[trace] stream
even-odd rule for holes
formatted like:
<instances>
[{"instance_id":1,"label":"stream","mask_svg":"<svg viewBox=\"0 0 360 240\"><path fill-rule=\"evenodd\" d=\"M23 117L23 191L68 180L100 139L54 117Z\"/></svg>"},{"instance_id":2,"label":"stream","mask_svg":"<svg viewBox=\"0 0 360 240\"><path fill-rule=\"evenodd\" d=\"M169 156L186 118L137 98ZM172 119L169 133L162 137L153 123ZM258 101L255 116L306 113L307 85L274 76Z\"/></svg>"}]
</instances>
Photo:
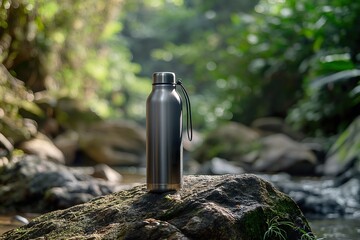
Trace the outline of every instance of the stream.
<instances>
[{"instance_id":1,"label":"stream","mask_svg":"<svg viewBox=\"0 0 360 240\"><path fill-rule=\"evenodd\" d=\"M316 235L318 239L331 240L356 240L360 239L360 219L320 219L314 220L308 219L308 220L313 231Z\"/></svg>"}]
</instances>

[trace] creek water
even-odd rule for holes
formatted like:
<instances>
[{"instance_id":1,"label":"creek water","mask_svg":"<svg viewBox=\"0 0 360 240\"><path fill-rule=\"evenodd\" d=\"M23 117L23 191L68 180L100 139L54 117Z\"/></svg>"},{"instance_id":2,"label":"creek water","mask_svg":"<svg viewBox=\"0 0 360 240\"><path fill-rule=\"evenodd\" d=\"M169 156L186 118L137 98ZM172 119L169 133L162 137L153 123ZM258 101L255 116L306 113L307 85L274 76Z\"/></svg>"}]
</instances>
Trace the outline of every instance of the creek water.
<instances>
[{"instance_id":1,"label":"creek water","mask_svg":"<svg viewBox=\"0 0 360 240\"><path fill-rule=\"evenodd\" d=\"M318 239L331 240L356 240L360 239L360 219L323 219L311 220L310 218L309 222L312 229Z\"/></svg>"}]
</instances>

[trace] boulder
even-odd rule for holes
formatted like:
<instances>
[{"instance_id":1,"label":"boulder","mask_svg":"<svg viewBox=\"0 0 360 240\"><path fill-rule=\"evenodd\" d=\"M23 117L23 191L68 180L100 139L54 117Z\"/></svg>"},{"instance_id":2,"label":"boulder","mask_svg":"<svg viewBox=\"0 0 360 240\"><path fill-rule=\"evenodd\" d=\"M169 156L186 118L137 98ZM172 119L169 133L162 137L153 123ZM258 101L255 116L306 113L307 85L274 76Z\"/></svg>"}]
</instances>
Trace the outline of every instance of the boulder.
<instances>
[{"instance_id":1,"label":"boulder","mask_svg":"<svg viewBox=\"0 0 360 240\"><path fill-rule=\"evenodd\" d=\"M106 180L106 181L118 183L122 181L122 175L118 172L113 169L107 165L105 164L98 164L93 168L94 170L92 174L90 175L96 178L98 178Z\"/></svg>"},{"instance_id":2,"label":"boulder","mask_svg":"<svg viewBox=\"0 0 360 240\"><path fill-rule=\"evenodd\" d=\"M304 135L294 130L289 126L285 123L283 119L275 117L262 117L264 118L259 118L255 120L254 121L251 125L251 127L257 130L264 136L281 133L295 140L300 140L304 138Z\"/></svg>"},{"instance_id":3,"label":"boulder","mask_svg":"<svg viewBox=\"0 0 360 240\"><path fill-rule=\"evenodd\" d=\"M202 162L208 161L215 157L218 157L226 159L230 161L235 161L241 159L243 155L257 148L257 142L259 135L256 131L242 124L234 122L228 122L208 134L203 143L194 153L194 157L197 161Z\"/></svg>"},{"instance_id":4,"label":"boulder","mask_svg":"<svg viewBox=\"0 0 360 240\"><path fill-rule=\"evenodd\" d=\"M78 204L86 202L95 197L111 193L125 188L130 186L114 183L94 178L90 176L71 169L63 165L44 160L36 156L25 155L18 158L14 158L11 162L5 165L0 168L0 213L21 212L35 212L39 213L59 209L66 208Z\"/></svg>"},{"instance_id":5,"label":"boulder","mask_svg":"<svg viewBox=\"0 0 360 240\"><path fill-rule=\"evenodd\" d=\"M89 126L102 120L88 105L82 98L74 98L66 96L58 99L53 99L48 95L49 99L44 98L37 101L46 100L43 102L44 106L43 107L47 106L54 111L57 123L62 127L66 129L79 130L84 130ZM49 100L49 102L45 101Z\"/></svg>"},{"instance_id":6,"label":"boulder","mask_svg":"<svg viewBox=\"0 0 360 240\"><path fill-rule=\"evenodd\" d=\"M193 158L201 163L209 161L214 158L227 159L229 163L241 168L248 172L269 172L273 173L280 172L285 172L297 175L314 175L317 170L318 161L315 146L308 144L307 145L296 141L284 134L273 134L261 137L258 132L239 123L230 122L221 126L209 134L205 139L203 145L194 152ZM215 164L211 162L202 166L199 172L203 172L204 168L214 168ZM204 171L210 174L212 171ZM319 151L319 156L322 154Z\"/></svg>"},{"instance_id":7,"label":"boulder","mask_svg":"<svg viewBox=\"0 0 360 240\"><path fill-rule=\"evenodd\" d=\"M79 146L79 134L75 131L69 130L57 136L53 141L56 147L64 154L65 158L65 162L69 165L74 163Z\"/></svg>"},{"instance_id":8,"label":"boulder","mask_svg":"<svg viewBox=\"0 0 360 240\"><path fill-rule=\"evenodd\" d=\"M326 157L326 161L324 167L324 174L332 176L339 174L342 172L346 171L350 168L357 168L357 171L360 172L360 117L357 117L349 126L338 138L334 144L331 147Z\"/></svg>"},{"instance_id":9,"label":"boulder","mask_svg":"<svg viewBox=\"0 0 360 240\"><path fill-rule=\"evenodd\" d=\"M286 172L290 174L297 175L310 175L314 174L316 169L317 159L314 153L304 145L293 140L285 135L281 134L274 134L261 139L261 144L262 146L257 159L253 167L254 171L265 172L269 172L273 173L278 172Z\"/></svg>"},{"instance_id":10,"label":"boulder","mask_svg":"<svg viewBox=\"0 0 360 240\"><path fill-rule=\"evenodd\" d=\"M326 146L329 145L329 141L326 137L326 139L322 138L304 138L301 142L305 147L315 154L318 164L324 164L326 157L326 153L327 151Z\"/></svg>"},{"instance_id":11,"label":"boulder","mask_svg":"<svg viewBox=\"0 0 360 240\"><path fill-rule=\"evenodd\" d=\"M22 142L16 147L22 150L26 153L31 155L35 155L43 159L63 164L65 163L65 158L63 154L52 142L49 138L44 135L40 133L38 133L36 137L29 140Z\"/></svg>"},{"instance_id":12,"label":"boulder","mask_svg":"<svg viewBox=\"0 0 360 240\"><path fill-rule=\"evenodd\" d=\"M160 194L148 193L144 184L128 190L122 191L94 199L87 203L59 211L52 212L41 216L33 220L29 224L3 234L0 239L121 239L228 239L253 240L268 239L277 239L276 233L272 229L276 226L285 239L302 239L304 235L311 236L311 230L305 218L295 203L286 195L278 191L269 183L253 175L225 175L221 176L189 176L185 177L183 189L177 192L168 192Z\"/></svg>"},{"instance_id":13,"label":"boulder","mask_svg":"<svg viewBox=\"0 0 360 240\"><path fill-rule=\"evenodd\" d=\"M115 121L103 121L93 125L85 130L79 133L79 143L80 149L88 155L92 159L98 163L103 163L109 165L139 165L145 161L146 139L146 134L145 129L135 123Z\"/></svg>"}]
</instances>

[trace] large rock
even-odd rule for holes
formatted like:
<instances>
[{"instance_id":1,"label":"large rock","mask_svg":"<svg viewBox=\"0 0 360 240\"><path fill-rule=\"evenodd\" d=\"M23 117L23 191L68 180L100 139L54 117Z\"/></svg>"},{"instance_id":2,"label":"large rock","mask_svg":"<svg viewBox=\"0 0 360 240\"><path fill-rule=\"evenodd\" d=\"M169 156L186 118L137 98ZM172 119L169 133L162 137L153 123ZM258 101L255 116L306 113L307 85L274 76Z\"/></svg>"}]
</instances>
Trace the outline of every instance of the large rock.
<instances>
[{"instance_id":1,"label":"large rock","mask_svg":"<svg viewBox=\"0 0 360 240\"><path fill-rule=\"evenodd\" d=\"M110 167L104 164L98 164L93 168L94 170L91 176L98 178L104 179L110 182L116 182L118 183L122 181L122 175Z\"/></svg>"},{"instance_id":2,"label":"large rock","mask_svg":"<svg viewBox=\"0 0 360 240\"><path fill-rule=\"evenodd\" d=\"M268 135L277 134L279 133L284 134L292 138L292 139L299 140L304 138L303 134L297 132L285 123L283 119L275 117L266 117L262 118L259 118L255 120L254 121L251 125L254 129L258 130L261 134L266 136Z\"/></svg>"},{"instance_id":3,"label":"large rock","mask_svg":"<svg viewBox=\"0 0 360 240\"><path fill-rule=\"evenodd\" d=\"M95 197L107 194L129 187L118 183L109 182L94 178L90 176L71 169L60 164L56 164L39 158L35 156L25 156L16 159L5 165L0 168L0 213L21 212L45 212L57 209L66 208L78 204L86 202Z\"/></svg>"},{"instance_id":4,"label":"large rock","mask_svg":"<svg viewBox=\"0 0 360 240\"><path fill-rule=\"evenodd\" d=\"M284 172L297 175L314 175L318 164L318 160L311 146L298 142L286 135L281 133L268 135L261 137L258 132L239 123L230 122L219 127L209 134L205 139L204 143L198 150L194 152L194 158L201 163L207 162L215 158L220 158L224 159L248 172L267 172L269 173ZM202 169L214 164L210 162L202 165ZM224 172L228 170L220 170Z\"/></svg>"},{"instance_id":5,"label":"large rock","mask_svg":"<svg viewBox=\"0 0 360 240\"><path fill-rule=\"evenodd\" d=\"M304 145L293 140L285 135L281 134L274 134L261 139L261 151L259 151L259 155L253 167L256 171L276 173L277 172L286 172L295 175L310 175L314 174L316 169L317 159L314 153Z\"/></svg>"},{"instance_id":6,"label":"large rock","mask_svg":"<svg viewBox=\"0 0 360 240\"><path fill-rule=\"evenodd\" d=\"M145 129L135 123L115 121L104 121L93 125L82 132L80 132L79 141L80 149L86 153L90 157L97 162L112 165L138 165L144 162L146 145L146 136Z\"/></svg>"},{"instance_id":7,"label":"large rock","mask_svg":"<svg viewBox=\"0 0 360 240\"><path fill-rule=\"evenodd\" d=\"M357 171L360 172L360 120L360 116L353 121L347 129L343 132L332 146L329 151L326 158L326 162L324 166L324 175L336 175L349 169L354 167L357 168Z\"/></svg>"},{"instance_id":8,"label":"large rock","mask_svg":"<svg viewBox=\"0 0 360 240\"><path fill-rule=\"evenodd\" d=\"M269 239L277 239L275 234L267 223L272 222L287 239L300 239L306 233L311 232L309 225L297 206L289 197L275 189L271 184L253 175L224 175L222 176L191 176L185 177L184 188L177 192L169 192L161 194L148 193L144 185L95 199L87 203L64 210L50 213L41 216L24 226L4 234L0 239L119 239L219 239L262 240L266 231Z\"/></svg>"},{"instance_id":9,"label":"large rock","mask_svg":"<svg viewBox=\"0 0 360 240\"><path fill-rule=\"evenodd\" d=\"M95 123L101 121L101 119L88 105L83 99L79 98L63 97L58 99L54 99L50 96L44 96L44 98L37 101L42 101L44 109L46 105L51 108L52 108L55 113L56 118L57 122L61 126L66 129L80 130L85 129L90 125Z\"/></svg>"},{"instance_id":10,"label":"large rock","mask_svg":"<svg viewBox=\"0 0 360 240\"><path fill-rule=\"evenodd\" d=\"M66 164L70 165L74 163L79 146L79 134L75 131L69 130L57 136L53 141L55 145L63 154L64 155Z\"/></svg>"},{"instance_id":11,"label":"large rock","mask_svg":"<svg viewBox=\"0 0 360 240\"><path fill-rule=\"evenodd\" d=\"M63 164L65 163L65 158L63 154L53 143L49 138L44 135L40 133L38 133L36 137L29 140L25 141L20 144L19 144L18 148L22 150L26 153L31 155L35 155L43 159Z\"/></svg>"},{"instance_id":12,"label":"large rock","mask_svg":"<svg viewBox=\"0 0 360 240\"><path fill-rule=\"evenodd\" d=\"M208 161L215 157L220 157L232 161L236 161L242 158L244 154L248 153L250 151L254 150L258 145L256 140L259 138L259 134L254 130L239 123L233 122L229 122L219 127L210 133L205 139L201 147L198 148L194 154L194 159L200 162Z\"/></svg>"}]
</instances>

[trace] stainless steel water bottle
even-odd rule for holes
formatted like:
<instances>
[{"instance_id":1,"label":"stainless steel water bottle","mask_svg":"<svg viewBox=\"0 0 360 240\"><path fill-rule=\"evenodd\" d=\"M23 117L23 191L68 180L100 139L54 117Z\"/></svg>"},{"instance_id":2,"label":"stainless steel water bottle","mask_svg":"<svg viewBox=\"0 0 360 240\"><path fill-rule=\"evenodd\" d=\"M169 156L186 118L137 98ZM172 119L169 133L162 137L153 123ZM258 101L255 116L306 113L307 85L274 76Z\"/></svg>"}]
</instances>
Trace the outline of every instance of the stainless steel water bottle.
<instances>
[{"instance_id":1,"label":"stainless steel water bottle","mask_svg":"<svg viewBox=\"0 0 360 240\"><path fill-rule=\"evenodd\" d=\"M188 110L187 116L189 116L190 106L190 102L187 94L181 83L176 81L175 74L171 72L157 72L153 74L153 87L146 104L146 130L147 134L146 145L147 171L147 189L152 192L162 192L174 190L179 190L182 186L183 156L182 133L182 101L181 97L176 90L176 86L180 85L186 99L186 106Z\"/></svg>"}]
</instances>

